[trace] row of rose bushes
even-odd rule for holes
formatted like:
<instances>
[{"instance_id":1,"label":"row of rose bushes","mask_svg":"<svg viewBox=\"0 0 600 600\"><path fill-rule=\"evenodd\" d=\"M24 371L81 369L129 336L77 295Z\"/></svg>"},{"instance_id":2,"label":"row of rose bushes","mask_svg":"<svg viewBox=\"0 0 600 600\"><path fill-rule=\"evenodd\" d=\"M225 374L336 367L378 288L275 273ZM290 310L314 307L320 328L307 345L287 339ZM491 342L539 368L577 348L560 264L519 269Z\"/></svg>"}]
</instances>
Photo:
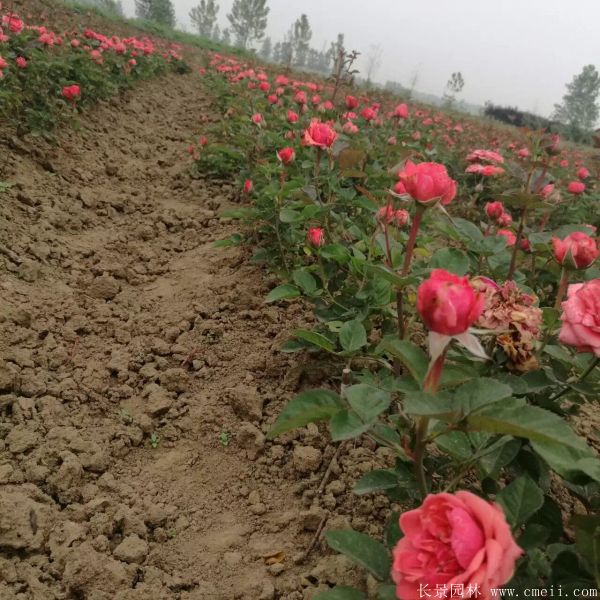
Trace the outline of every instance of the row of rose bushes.
<instances>
[{"instance_id":1,"label":"row of rose bushes","mask_svg":"<svg viewBox=\"0 0 600 600\"><path fill-rule=\"evenodd\" d=\"M82 31L56 32L45 26L29 24L16 13L0 13L0 116L19 134L30 132L48 136L59 123L72 119L83 107L108 98L134 85L136 81L160 75L170 70L185 72L189 69L180 54L180 46L168 42L148 38L108 36L88 28Z\"/></svg>"},{"instance_id":2,"label":"row of rose bushes","mask_svg":"<svg viewBox=\"0 0 600 600\"><path fill-rule=\"evenodd\" d=\"M306 390L287 404L268 435L272 437L312 422L326 422L335 444L365 436L397 453L395 467L368 473L355 485L356 494L384 492L402 509L393 513L381 542L356 531L330 531L325 536L331 547L348 555L380 581L378 598L491 597L499 585L517 588L561 585L563 590L599 586L600 464L597 453L571 426L581 409L590 410L599 391L600 323L600 273L597 268L598 169L591 156L563 147L556 136L502 129L403 104L386 104L353 94L336 100L334 88L241 64L238 60L214 54L201 74L225 118L190 145L194 171L199 177L237 175L245 206L224 216L240 219L247 227L218 245L246 244L254 250L253 260L265 265L283 281L265 299L272 303L302 297L313 304L317 326L296 331L281 350L314 352L315 359L340 365L339 389ZM323 600L364 598L362 591L340 587L317 596ZM582 508L575 514L567 507L577 500Z\"/></svg>"}]
</instances>

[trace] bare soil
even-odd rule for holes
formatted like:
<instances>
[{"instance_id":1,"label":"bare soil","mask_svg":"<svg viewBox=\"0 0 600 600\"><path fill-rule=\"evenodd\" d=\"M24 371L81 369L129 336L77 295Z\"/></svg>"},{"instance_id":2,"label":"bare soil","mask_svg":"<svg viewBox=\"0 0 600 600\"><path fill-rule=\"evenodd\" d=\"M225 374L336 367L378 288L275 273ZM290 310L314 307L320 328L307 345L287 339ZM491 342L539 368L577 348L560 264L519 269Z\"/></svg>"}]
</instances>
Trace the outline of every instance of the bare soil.
<instances>
[{"instance_id":1,"label":"bare soil","mask_svg":"<svg viewBox=\"0 0 600 600\"><path fill-rule=\"evenodd\" d=\"M0 195L0 600L106 599L305 599L335 583L367 585L343 557L330 554L320 539L308 557L302 560L318 526L355 528L376 535L391 509L386 498L354 498L350 489L361 472L391 463L389 454L366 446L347 447L335 461L321 496L316 492L336 450L314 425L269 443L264 435L287 400L302 386L319 384L319 373L278 350L289 331L311 319L299 301L270 307L263 302L271 284L241 249L215 249L212 243L233 233L233 226L217 218L238 196L230 183L191 180L185 148L203 120L212 118L210 104L196 73L146 83L125 98L107 104L82 117L80 131L63 131L55 148L33 140L11 140L3 152L3 179L16 185Z\"/></svg>"}]
</instances>

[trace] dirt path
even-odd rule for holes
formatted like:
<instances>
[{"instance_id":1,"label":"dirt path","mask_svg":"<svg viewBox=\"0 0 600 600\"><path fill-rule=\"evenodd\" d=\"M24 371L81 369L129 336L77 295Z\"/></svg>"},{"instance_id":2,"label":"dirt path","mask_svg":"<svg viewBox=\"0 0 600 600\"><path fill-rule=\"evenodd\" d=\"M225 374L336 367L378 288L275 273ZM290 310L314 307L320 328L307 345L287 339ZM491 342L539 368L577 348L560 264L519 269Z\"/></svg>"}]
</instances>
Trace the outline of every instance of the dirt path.
<instances>
[{"instance_id":1,"label":"dirt path","mask_svg":"<svg viewBox=\"0 0 600 600\"><path fill-rule=\"evenodd\" d=\"M309 542L322 513L307 510L327 460L334 451L314 427L274 444L265 443L263 434L297 383L291 359L276 350L282 338L305 318L300 304L281 308L264 306L265 278L237 249L214 249L211 242L232 232L215 218L234 195L232 187L190 180L186 173L186 145L210 107L194 74L145 84L125 101L101 107L82 120L82 131L62 134L60 146L48 157L36 145L13 142L5 178L17 185L0 196L0 232L2 243L14 253L0 273L0 598L29 600L134 598L231 599L308 598L319 583L349 577L348 567L336 557L326 557L316 566L319 550L306 566L293 564ZM340 489L326 493L331 508L343 503ZM268 567L263 556L280 552L284 560Z\"/></svg>"}]
</instances>

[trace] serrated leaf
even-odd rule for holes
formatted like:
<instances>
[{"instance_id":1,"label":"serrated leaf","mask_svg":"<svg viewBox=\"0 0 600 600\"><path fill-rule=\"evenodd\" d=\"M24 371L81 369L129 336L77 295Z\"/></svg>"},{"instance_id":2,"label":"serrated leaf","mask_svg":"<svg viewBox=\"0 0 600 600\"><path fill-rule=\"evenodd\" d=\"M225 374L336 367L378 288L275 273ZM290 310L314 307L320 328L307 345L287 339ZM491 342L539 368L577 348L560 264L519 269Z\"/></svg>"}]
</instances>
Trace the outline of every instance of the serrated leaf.
<instances>
[{"instance_id":1,"label":"serrated leaf","mask_svg":"<svg viewBox=\"0 0 600 600\"><path fill-rule=\"evenodd\" d=\"M353 352L359 349L367 343L366 331L362 323L355 319L350 321L345 322L341 328L339 334L340 343L343 349L348 352Z\"/></svg>"},{"instance_id":2,"label":"serrated leaf","mask_svg":"<svg viewBox=\"0 0 600 600\"><path fill-rule=\"evenodd\" d=\"M271 303L279 300L295 298L301 296L300 290L296 286L289 284L282 284L273 289L266 297L265 302Z\"/></svg>"},{"instance_id":3,"label":"serrated leaf","mask_svg":"<svg viewBox=\"0 0 600 600\"><path fill-rule=\"evenodd\" d=\"M502 489L495 499L503 508L507 519L513 528L520 526L536 513L542 506L544 502L544 496L543 492L535 483L532 479L527 476L521 476Z\"/></svg>"},{"instance_id":4,"label":"serrated leaf","mask_svg":"<svg viewBox=\"0 0 600 600\"><path fill-rule=\"evenodd\" d=\"M458 413L452 396L445 392L441 392L435 395L425 392L415 392L406 395L403 402L404 410L408 413L417 416L422 416L435 417L444 420L454 420L458 415Z\"/></svg>"},{"instance_id":5,"label":"serrated leaf","mask_svg":"<svg viewBox=\"0 0 600 600\"><path fill-rule=\"evenodd\" d=\"M357 437L361 435L369 429L370 423L364 423L354 411L342 410L331 418L329 425L332 441L340 441Z\"/></svg>"},{"instance_id":6,"label":"serrated leaf","mask_svg":"<svg viewBox=\"0 0 600 600\"><path fill-rule=\"evenodd\" d=\"M357 495L362 495L394 488L398 486L399 482L397 475L393 470L381 469L379 470L375 470L365 473L355 485L352 491Z\"/></svg>"},{"instance_id":7,"label":"serrated leaf","mask_svg":"<svg viewBox=\"0 0 600 600\"><path fill-rule=\"evenodd\" d=\"M389 576L391 563L389 553L383 544L364 534L351 530L334 530L326 533L325 537L328 544L332 549L345 555L353 561L367 570L380 581L386 580Z\"/></svg>"},{"instance_id":8,"label":"serrated leaf","mask_svg":"<svg viewBox=\"0 0 600 600\"><path fill-rule=\"evenodd\" d=\"M421 348L406 340L400 340L396 338L387 338L380 344L379 349L398 359L408 370L414 379L418 382L422 382L427 372L429 360L426 354Z\"/></svg>"},{"instance_id":9,"label":"serrated leaf","mask_svg":"<svg viewBox=\"0 0 600 600\"><path fill-rule=\"evenodd\" d=\"M303 269L298 269L293 272L292 277L294 281L306 294L310 294L314 293L317 287L317 282L313 275L309 272Z\"/></svg>"},{"instance_id":10,"label":"serrated leaf","mask_svg":"<svg viewBox=\"0 0 600 600\"><path fill-rule=\"evenodd\" d=\"M469 271L470 262L468 257L461 251L455 248L449 248L447 247L438 249L433 255L428 266L432 268L442 268L450 272L463 276Z\"/></svg>"},{"instance_id":11,"label":"serrated leaf","mask_svg":"<svg viewBox=\"0 0 600 600\"><path fill-rule=\"evenodd\" d=\"M334 344L326 337L316 332L308 330L300 329L292 331L292 335L298 338L308 342L320 348L329 352L334 352Z\"/></svg>"},{"instance_id":12,"label":"serrated leaf","mask_svg":"<svg viewBox=\"0 0 600 600\"><path fill-rule=\"evenodd\" d=\"M373 423L377 417L389 407L390 403L390 394L382 389L366 384L357 384L346 388L345 395L350 405L364 423Z\"/></svg>"},{"instance_id":13,"label":"serrated leaf","mask_svg":"<svg viewBox=\"0 0 600 600\"><path fill-rule=\"evenodd\" d=\"M455 393L455 399L458 408L462 410L463 414L469 414L476 411L481 408L508 398L512 396L512 388L508 385L493 379L487 378L479 378L470 381L460 386Z\"/></svg>"},{"instance_id":14,"label":"serrated leaf","mask_svg":"<svg viewBox=\"0 0 600 600\"><path fill-rule=\"evenodd\" d=\"M337 394L330 390L322 389L317 389L304 392L295 397L287 404L278 417L272 429L268 432L267 437L271 439L287 431L308 425L308 423L328 420L340 411L344 409L344 404Z\"/></svg>"}]
</instances>

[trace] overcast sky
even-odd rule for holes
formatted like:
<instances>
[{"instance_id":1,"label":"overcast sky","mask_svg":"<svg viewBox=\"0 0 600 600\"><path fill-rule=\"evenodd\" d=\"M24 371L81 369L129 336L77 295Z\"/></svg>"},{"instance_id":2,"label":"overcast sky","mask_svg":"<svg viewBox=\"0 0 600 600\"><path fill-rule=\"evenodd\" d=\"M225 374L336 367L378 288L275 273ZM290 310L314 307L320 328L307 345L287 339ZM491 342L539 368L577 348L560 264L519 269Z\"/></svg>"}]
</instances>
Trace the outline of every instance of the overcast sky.
<instances>
[{"instance_id":1,"label":"overcast sky","mask_svg":"<svg viewBox=\"0 0 600 600\"><path fill-rule=\"evenodd\" d=\"M489 100L499 104L509 104L547 116L564 93L566 83L588 63L600 68L600 0L496 0L492 2L477 0L367 0L267 0L270 7L268 33L275 43L302 12L307 13L313 32L312 46L319 49L334 39L339 31L345 33L346 47L367 54L371 45L378 44L383 50L381 66L373 78L378 81L395 80L408 87L417 73L416 90L441 95L452 71L461 71L466 82L461 98L480 105ZM190 29L188 13L198 0L173 0L179 25ZM219 24L223 29L228 23L226 17L234 0L220 0ZM135 0L123 0L126 13L133 16Z\"/></svg>"}]
</instances>

